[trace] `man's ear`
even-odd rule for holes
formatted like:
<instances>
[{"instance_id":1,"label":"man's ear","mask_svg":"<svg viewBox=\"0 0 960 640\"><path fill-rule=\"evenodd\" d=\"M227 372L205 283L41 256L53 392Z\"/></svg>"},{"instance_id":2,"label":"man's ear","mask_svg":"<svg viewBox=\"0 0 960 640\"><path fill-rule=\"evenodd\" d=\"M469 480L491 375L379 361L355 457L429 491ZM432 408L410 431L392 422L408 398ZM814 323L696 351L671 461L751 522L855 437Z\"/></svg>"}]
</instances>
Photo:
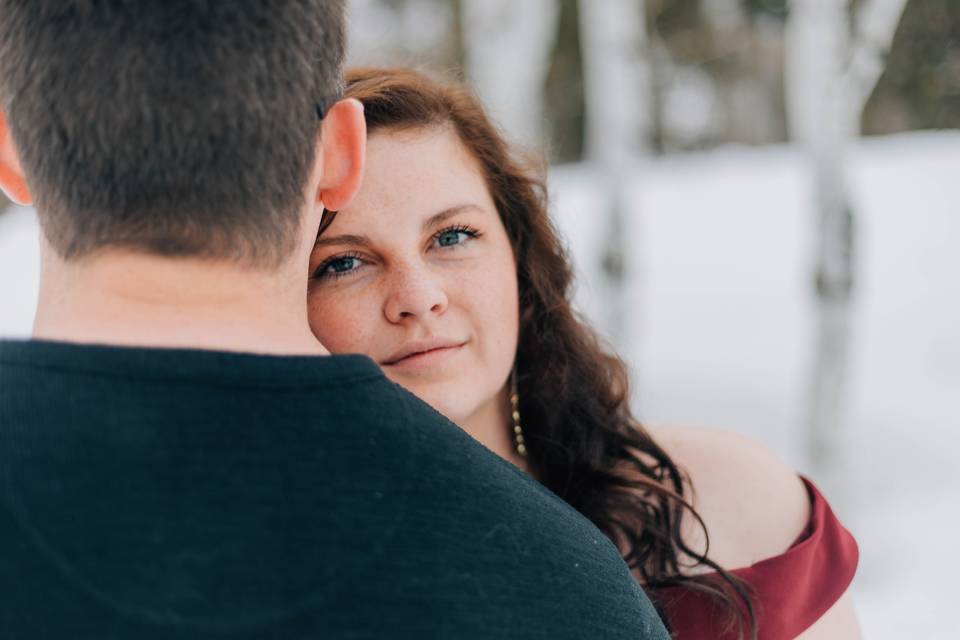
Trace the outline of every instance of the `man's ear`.
<instances>
[{"instance_id":1,"label":"man's ear","mask_svg":"<svg viewBox=\"0 0 960 640\"><path fill-rule=\"evenodd\" d=\"M363 173L365 157L366 137L366 128L362 104L354 99L346 99L337 102L328 110L322 122L318 152L321 156L322 166L322 176L318 189L318 197L326 209L336 211L347 206L358 190Z\"/></svg>"},{"instance_id":2,"label":"man's ear","mask_svg":"<svg viewBox=\"0 0 960 640\"><path fill-rule=\"evenodd\" d=\"M0 110L0 187L13 202L22 205L32 205L32 197L29 191L12 138L10 134L5 113Z\"/></svg>"}]
</instances>

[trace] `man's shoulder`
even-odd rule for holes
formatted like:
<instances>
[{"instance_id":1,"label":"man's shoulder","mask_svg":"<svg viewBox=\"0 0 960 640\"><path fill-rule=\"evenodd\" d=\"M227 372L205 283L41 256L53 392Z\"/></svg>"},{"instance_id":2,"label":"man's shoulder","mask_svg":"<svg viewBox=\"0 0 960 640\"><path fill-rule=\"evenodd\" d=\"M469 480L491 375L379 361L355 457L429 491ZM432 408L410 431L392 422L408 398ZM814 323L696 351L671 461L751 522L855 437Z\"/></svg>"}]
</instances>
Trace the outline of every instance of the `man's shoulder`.
<instances>
[{"instance_id":1,"label":"man's shoulder","mask_svg":"<svg viewBox=\"0 0 960 640\"><path fill-rule=\"evenodd\" d=\"M415 635L473 637L512 619L509 637L646 637L659 638L656 619L615 549L594 526L533 480L491 452L425 404L387 380L372 363L330 359L278 360L233 355L181 353L151 354L138 365L137 354L109 351L85 363L60 353L1 353L1 383L0 511L21 544L22 571L47 576L30 598L54 588L75 605L98 597L97 620L110 621L134 611L149 625L154 614L181 619L184 632L230 619L269 629L266 620L296 614L304 630L333 636L353 627L358 638L387 637L399 629ZM185 593L204 594L204 604L179 598ZM351 603L352 619L340 617L342 601ZM237 368L251 362L255 373Z\"/></svg>"},{"instance_id":2,"label":"man's shoulder","mask_svg":"<svg viewBox=\"0 0 960 640\"><path fill-rule=\"evenodd\" d=\"M199 348L165 348L103 344L89 344L36 340L0 340L0 365L24 375L59 375L79 382L87 379L118 378L132 383L145 382L159 387L165 382L260 388L265 390L280 389L292 390L325 387L342 387L383 378L382 372L374 362L364 356L355 354L334 356L316 355L276 355L252 352L222 351Z\"/></svg>"}]
</instances>

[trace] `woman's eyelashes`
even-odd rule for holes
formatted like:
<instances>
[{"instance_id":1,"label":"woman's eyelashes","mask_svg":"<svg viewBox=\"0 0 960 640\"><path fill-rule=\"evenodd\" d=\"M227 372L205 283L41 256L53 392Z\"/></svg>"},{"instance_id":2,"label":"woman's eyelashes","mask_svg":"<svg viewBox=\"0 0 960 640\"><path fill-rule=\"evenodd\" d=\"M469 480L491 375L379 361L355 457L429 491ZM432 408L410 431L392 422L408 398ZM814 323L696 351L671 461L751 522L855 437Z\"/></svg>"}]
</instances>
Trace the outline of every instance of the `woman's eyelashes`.
<instances>
[{"instance_id":1,"label":"woman's eyelashes","mask_svg":"<svg viewBox=\"0 0 960 640\"><path fill-rule=\"evenodd\" d=\"M315 270L313 275L314 279L334 278L335 279L347 276L359 269L364 261L360 255L355 253L347 253L330 257L321 263Z\"/></svg>"},{"instance_id":2,"label":"woman's eyelashes","mask_svg":"<svg viewBox=\"0 0 960 640\"><path fill-rule=\"evenodd\" d=\"M367 262L360 253L348 252L329 257L320 264L313 272L313 280L337 279L350 276L361 270ZM453 251L482 236L481 232L475 228L467 225L454 225L439 230L431 235L428 250Z\"/></svg>"},{"instance_id":3,"label":"woman's eyelashes","mask_svg":"<svg viewBox=\"0 0 960 640\"><path fill-rule=\"evenodd\" d=\"M443 249L460 246L467 243L472 240L478 238L482 235L477 229L466 225L454 225L440 230L434 233L431 239L431 245Z\"/></svg>"}]
</instances>

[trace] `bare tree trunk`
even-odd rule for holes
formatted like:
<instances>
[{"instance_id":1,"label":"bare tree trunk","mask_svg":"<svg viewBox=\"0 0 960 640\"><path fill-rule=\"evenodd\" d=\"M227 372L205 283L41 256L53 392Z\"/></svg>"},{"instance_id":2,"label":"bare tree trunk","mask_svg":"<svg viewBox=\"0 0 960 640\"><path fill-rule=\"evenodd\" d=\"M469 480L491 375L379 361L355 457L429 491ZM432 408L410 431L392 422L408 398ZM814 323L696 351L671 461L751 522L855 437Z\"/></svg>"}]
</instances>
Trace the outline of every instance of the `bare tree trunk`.
<instances>
[{"instance_id":1,"label":"bare tree trunk","mask_svg":"<svg viewBox=\"0 0 960 640\"><path fill-rule=\"evenodd\" d=\"M348 65L396 65L398 60L417 60L427 64L436 63L446 64L449 59L460 55L457 2L438 2L434 0L346 0L347 20Z\"/></svg>"},{"instance_id":2,"label":"bare tree trunk","mask_svg":"<svg viewBox=\"0 0 960 640\"><path fill-rule=\"evenodd\" d=\"M786 85L789 123L792 137L804 147L811 162L818 216L815 262L815 279L817 296L816 339L810 386L811 393L806 434L810 463L829 474L835 474L843 462L836 459L842 449L842 430L846 417L847 376L850 344L851 308L855 277L855 217L848 192L847 151L850 141L859 134L859 123L864 105L882 72L884 52L888 49L906 0L868 0L856 14L856 42L852 41L847 0L792 0L787 32Z\"/></svg>"},{"instance_id":3,"label":"bare tree trunk","mask_svg":"<svg viewBox=\"0 0 960 640\"><path fill-rule=\"evenodd\" d=\"M644 4L635 0L586 0L579 3L580 27L584 71L587 157L602 177L601 191L608 196L604 204L607 243L601 266L605 277L604 301L607 317L603 319L603 327L620 353L629 358L637 342L633 334L637 325L634 283L638 280L639 261L636 252L636 220L629 210L628 183L631 160L648 153L652 110L651 73L647 60L647 43Z\"/></svg>"},{"instance_id":4,"label":"bare tree trunk","mask_svg":"<svg viewBox=\"0 0 960 640\"><path fill-rule=\"evenodd\" d=\"M854 113L859 118L885 67L887 57L898 25L901 19L908 0L864 0L856 13L852 56L846 73L847 83L852 92L852 108Z\"/></svg>"},{"instance_id":5,"label":"bare tree trunk","mask_svg":"<svg viewBox=\"0 0 960 640\"><path fill-rule=\"evenodd\" d=\"M638 153L645 153L648 147L650 108L650 72L646 57L647 46L645 16L642 3L632 0L606 0L599 2L587 0L579 2L579 11L586 100L587 154L589 160L613 169L620 167L626 159Z\"/></svg>"},{"instance_id":6,"label":"bare tree trunk","mask_svg":"<svg viewBox=\"0 0 960 640\"><path fill-rule=\"evenodd\" d=\"M530 148L541 147L544 137L544 88L559 17L559 6L555 0L461 0L461 25L468 78L494 119L512 139Z\"/></svg>"},{"instance_id":7,"label":"bare tree trunk","mask_svg":"<svg viewBox=\"0 0 960 640\"><path fill-rule=\"evenodd\" d=\"M747 26L747 16L740 0L701 0L700 5L702 14L706 20L715 30L735 30Z\"/></svg>"}]
</instances>

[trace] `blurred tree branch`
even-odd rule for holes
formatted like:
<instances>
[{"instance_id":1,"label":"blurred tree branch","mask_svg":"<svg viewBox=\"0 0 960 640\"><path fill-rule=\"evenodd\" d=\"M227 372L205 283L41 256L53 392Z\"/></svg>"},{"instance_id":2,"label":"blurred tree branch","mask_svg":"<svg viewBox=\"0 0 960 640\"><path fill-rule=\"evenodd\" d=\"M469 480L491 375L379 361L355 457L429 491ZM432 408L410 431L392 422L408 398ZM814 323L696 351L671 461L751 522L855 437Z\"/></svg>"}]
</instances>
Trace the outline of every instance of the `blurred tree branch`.
<instances>
[{"instance_id":1,"label":"blurred tree branch","mask_svg":"<svg viewBox=\"0 0 960 640\"><path fill-rule=\"evenodd\" d=\"M853 94L851 98L853 111L859 119L869 98L877 84L886 66L886 60L899 24L908 0L864 0L857 9L854 20L852 48L850 62L846 71L846 82Z\"/></svg>"}]
</instances>

